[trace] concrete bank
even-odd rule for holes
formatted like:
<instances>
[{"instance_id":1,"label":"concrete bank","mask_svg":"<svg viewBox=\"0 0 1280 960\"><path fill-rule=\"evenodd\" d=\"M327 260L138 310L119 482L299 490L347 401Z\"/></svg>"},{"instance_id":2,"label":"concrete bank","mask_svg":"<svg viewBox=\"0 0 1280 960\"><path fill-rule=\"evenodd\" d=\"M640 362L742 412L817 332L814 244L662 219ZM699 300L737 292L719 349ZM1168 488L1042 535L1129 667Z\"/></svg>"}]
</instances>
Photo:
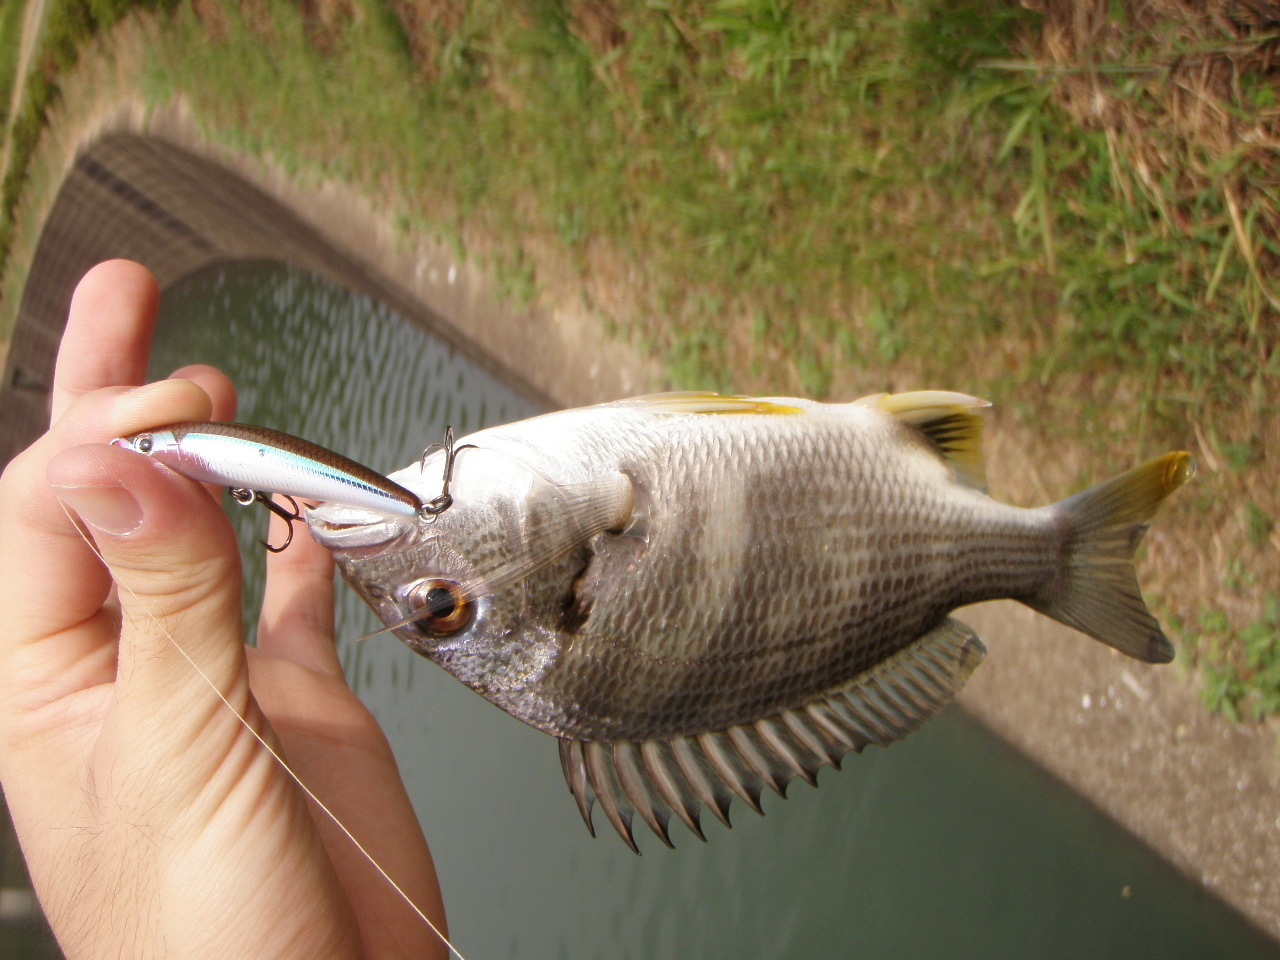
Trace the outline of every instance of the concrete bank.
<instances>
[{"instance_id":1,"label":"concrete bank","mask_svg":"<svg viewBox=\"0 0 1280 960\"><path fill-rule=\"evenodd\" d=\"M480 272L438 244L404 244L389 225L349 194L328 185L303 190L269 167L236 157L212 156L177 109L145 115L138 104L124 104L106 119L76 155L45 218L28 272L10 345L2 397L5 419L0 446L5 462L43 429L52 365L74 285L89 267L111 257L127 257L149 266L163 289L200 269L221 261L267 259L291 263L381 300L468 356L472 361L548 407L576 405L642 391L655 377L654 367L604 337L585 317L544 309L513 310L487 296Z\"/></svg>"},{"instance_id":2,"label":"concrete bank","mask_svg":"<svg viewBox=\"0 0 1280 960\"><path fill-rule=\"evenodd\" d=\"M0 397L0 447L6 459L43 430L53 359L74 282L94 261L127 255L150 266L165 287L214 261L267 258L294 263L390 303L514 385L551 406L585 404L650 389L657 381L655 366L605 338L586 316L546 309L514 312L486 297L483 276L444 249L404 240L381 213L335 184L299 185L268 164L209 145L178 107L148 115L130 99L96 111L75 130L58 133L69 152L62 186L41 220L27 277ZM1014 604L992 604L959 614L981 633L992 652L961 698L961 705L1270 933L1280 938L1280 772L1274 737L1267 729L1238 727L1204 713L1192 682L1175 669L1137 665ZM997 425L989 442L1004 463L1016 463L1016 440Z\"/></svg>"}]
</instances>

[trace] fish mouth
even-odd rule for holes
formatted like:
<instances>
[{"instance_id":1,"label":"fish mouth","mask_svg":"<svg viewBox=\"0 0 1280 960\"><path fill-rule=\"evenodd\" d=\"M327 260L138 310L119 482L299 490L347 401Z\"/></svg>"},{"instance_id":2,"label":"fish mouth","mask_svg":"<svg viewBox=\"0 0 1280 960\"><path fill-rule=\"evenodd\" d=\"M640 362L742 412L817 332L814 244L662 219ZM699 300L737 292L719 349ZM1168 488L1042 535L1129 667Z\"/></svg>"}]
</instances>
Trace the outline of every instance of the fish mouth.
<instances>
[{"instance_id":1,"label":"fish mouth","mask_svg":"<svg viewBox=\"0 0 1280 960\"><path fill-rule=\"evenodd\" d=\"M381 546L399 538L416 527L416 520L349 505L336 503L323 503L317 506L305 508L305 517L313 539L331 552L347 551Z\"/></svg>"}]
</instances>

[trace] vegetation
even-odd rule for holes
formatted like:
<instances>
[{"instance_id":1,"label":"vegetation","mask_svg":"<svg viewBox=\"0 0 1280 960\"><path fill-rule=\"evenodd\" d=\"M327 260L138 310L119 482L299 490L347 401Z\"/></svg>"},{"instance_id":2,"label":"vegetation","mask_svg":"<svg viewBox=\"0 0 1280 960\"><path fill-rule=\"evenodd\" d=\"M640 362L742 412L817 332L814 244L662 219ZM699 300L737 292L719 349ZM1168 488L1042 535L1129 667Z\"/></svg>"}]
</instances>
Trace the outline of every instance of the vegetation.
<instances>
[{"instance_id":1,"label":"vegetation","mask_svg":"<svg viewBox=\"0 0 1280 960\"><path fill-rule=\"evenodd\" d=\"M0 187L0 270L4 266L12 239L13 216L26 176L28 165L47 121L48 112L59 97L59 82L75 64L82 46L98 33L111 27L131 10L173 8L178 0L48 0L39 55L27 82L24 100L12 120L9 132L11 147L9 164ZM0 82L11 91L14 84L24 4L10 2L0 17ZM9 98L6 94L3 101L7 112ZM8 33L11 20L14 32Z\"/></svg>"},{"instance_id":2,"label":"vegetation","mask_svg":"<svg viewBox=\"0 0 1280 960\"><path fill-rule=\"evenodd\" d=\"M8 116L18 64L22 27L25 5L17 1L0 5L0 131L8 122Z\"/></svg>"},{"instance_id":3,"label":"vegetation","mask_svg":"<svg viewBox=\"0 0 1280 960\"><path fill-rule=\"evenodd\" d=\"M1039 440L1026 455L1060 492L1174 445L1196 450L1207 470L1167 524L1181 531L1152 555L1169 614L1183 625L1184 647L1205 665L1209 703L1235 716L1280 708L1280 651L1267 595L1280 589L1275 556L1280 493L1263 482L1275 455L1280 295L1269 279L1280 257L1275 154L1280 142L1280 103L1273 63L1280 25L1227 0L1185 6L1178 0L1045 0L1036 10L1010 0L869 0L856 4L810 0L411 0L193 0L173 6L166 0L49 0L55 13L40 76L17 127L3 210L8 218L35 136L79 43L133 6L149 6L146 90L156 103L181 94L213 135L275 158L302 174L335 176L360 185L401 216L406 232L441 237L483 262L515 301L578 299L638 346L663 358L672 384L834 396L928 380L997 399Z\"/></svg>"},{"instance_id":4,"label":"vegetation","mask_svg":"<svg viewBox=\"0 0 1280 960\"><path fill-rule=\"evenodd\" d=\"M1198 643L1211 645L1211 655L1205 657L1204 699L1210 708L1223 713L1234 721L1246 716L1256 720L1268 715L1280 714L1280 603L1274 595L1267 595L1262 616L1235 632L1222 609L1211 607L1201 610L1198 634L1193 634Z\"/></svg>"}]
</instances>

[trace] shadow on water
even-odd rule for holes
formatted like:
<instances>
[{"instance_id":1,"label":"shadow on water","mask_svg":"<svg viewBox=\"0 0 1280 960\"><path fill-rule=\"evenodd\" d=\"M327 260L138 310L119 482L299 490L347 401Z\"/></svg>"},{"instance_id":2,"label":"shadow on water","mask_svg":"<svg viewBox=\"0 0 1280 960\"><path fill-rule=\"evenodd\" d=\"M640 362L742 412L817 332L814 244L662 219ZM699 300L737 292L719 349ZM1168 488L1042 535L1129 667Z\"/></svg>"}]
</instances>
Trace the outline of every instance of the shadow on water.
<instances>
[{"instance_id":1,"label":"shadow on water","mask_svg":"<svg viewBox=\"0 0 1280 960\"><path fill-rule=\"evenodd\" d=\"M552 740L508 717L389 637L358 646L339 641L348 676L388 733L436 857L455 941L471 960L506 958L847 957L1123 958L1280 957L1280 948L1074 794L953 708L900 745L848 758L844 772L823 771L820 791L794 784L789 802L770 801L763 820L736 804L733 831L709 824L709 845L682 836L674 853L648 841L640 859L627 851L599 816L600 839L589 839L565 788ZM408 464L451 423L461 432L538 412L529 403L376 303L292 269L263 263L209 269L165 294L152 375L195 361L219 364L240 386L241 418L306 436L384 471ZM246 561L246 611L261 601L263 515L231 507ZM339 637L353 637L373 628L373 618L345 588L339 599Z\"/></svg>"},{"instance_id":2,"label":"shadow on water","mask_svg":"<svg viewBox=\"0 0 1280 960\"><path fill-rule=\"evenodd\" d=\"M0 802L0 957L4 960L53 960L61 956L30 889L30 882L6 806Z\"/></svg>"}]
</instances>

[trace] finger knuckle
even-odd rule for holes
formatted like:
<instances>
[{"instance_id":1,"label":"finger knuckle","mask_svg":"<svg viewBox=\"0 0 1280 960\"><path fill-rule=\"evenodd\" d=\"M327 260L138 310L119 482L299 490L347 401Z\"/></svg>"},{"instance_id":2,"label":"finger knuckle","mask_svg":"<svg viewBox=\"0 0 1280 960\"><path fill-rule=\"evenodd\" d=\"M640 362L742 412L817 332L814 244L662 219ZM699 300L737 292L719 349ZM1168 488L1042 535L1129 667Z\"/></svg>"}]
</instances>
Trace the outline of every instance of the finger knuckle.
<instances>
[{"instance_id":1,"label":"finger knuckle","mask_svg":"<svg viewBox=\"0 0 1280 960\"><path fill-rule=\"evenodd\" d=\"M186 558L154 557L139 558L135 563L135 576L141 577L140 588L134 588L142 597L164 602L164 612L168 615L188 613L212 604L221 604L239 600L239 568L234 559L218 555Z\"/></svg>"}]
</instances>

